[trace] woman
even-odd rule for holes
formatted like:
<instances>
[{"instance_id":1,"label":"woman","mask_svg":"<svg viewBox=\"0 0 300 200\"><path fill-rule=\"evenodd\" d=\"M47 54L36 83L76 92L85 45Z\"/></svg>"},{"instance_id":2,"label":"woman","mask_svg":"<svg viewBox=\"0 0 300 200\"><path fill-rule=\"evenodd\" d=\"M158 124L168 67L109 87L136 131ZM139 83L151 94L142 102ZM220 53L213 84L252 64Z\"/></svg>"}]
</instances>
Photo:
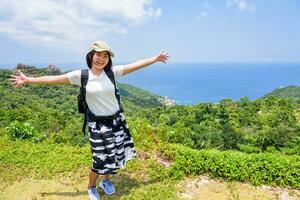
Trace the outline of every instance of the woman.
<instances>
[{"instance_id":1,"label":"woman","mask_svg":"<svg viewBox=\"0 0 300 200\"><path fill-rule=\"evenodd\" d=\"M115 174L119 168L124 167L126 162L135 156L135 152L133 142L123 114L116 96L114 84L110 79L105 72L108 70L112 71L115 79L157 62L161 62L165 63L168 59L168 54L162 51L155 56L125 65L121 65L112 67L112 62L111 58L114 54L109 46L103 41L96 41L90 46L90 51L86 56L87 64L89 68L88 77L88 81L86 85L86 102L88 106L88 110L93 114L93 118L88 117L89 135L90 146L93 154L93 163L89 173L89 177L88 192L89 198L93 200L100 199L100 196L96 188L96 181L99 175L104 175L104 180L99 183L99 187L103 189L106 194L110 195L116 192L112 183L109 179L109 174ZM72 71L66 74L53 76L31 77L27 77L19 69L17 76L11 75L10 82L17 87L28 84L71 84L81 86L81 70Z\"/></svg>"}]
</instances>

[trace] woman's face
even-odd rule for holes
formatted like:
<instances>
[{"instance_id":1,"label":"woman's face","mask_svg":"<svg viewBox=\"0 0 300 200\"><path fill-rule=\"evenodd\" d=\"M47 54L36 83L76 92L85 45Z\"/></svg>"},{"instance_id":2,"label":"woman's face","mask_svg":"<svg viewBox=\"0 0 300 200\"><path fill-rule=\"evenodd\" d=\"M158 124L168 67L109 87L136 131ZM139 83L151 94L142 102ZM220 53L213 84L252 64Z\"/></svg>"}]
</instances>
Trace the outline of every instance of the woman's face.
<instances>
[{"instance_id":1,"label":"woman's face","mask_svg":"<svg viewBox=\"0 0 300 200\"><path fill-rule=\"evenodd\" d=\"M107 51L102 51L104 52L95 52L92 60L92 67L94 67L98 69L104 69L104 67L108 64L109 60L109 55Z\"/></svg>"}]
</instances>

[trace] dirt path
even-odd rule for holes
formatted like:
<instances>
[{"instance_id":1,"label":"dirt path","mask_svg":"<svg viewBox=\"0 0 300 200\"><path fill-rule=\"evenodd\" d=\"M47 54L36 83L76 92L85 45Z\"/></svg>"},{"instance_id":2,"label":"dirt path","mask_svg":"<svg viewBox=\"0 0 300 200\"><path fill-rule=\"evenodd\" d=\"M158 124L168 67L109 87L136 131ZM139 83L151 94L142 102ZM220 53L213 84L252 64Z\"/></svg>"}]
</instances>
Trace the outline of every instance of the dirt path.
<instances>
[{"instance_id":1,"label":"dirt path","mask_svg":"<svg viewBox=\"0 0 300 200\"><path fill-rule=\"evenodd\" d=\"M189 178L179 183L179 197L186 200L255 200L300 200L300 190L291 190L266 186L255 187L246 183L220 181L203 176L198 176L200 177ZM12 184L4 188L0 195L1 200L68 200L70 199L75 200L87 200L87 193L86 189L87 185L87 174L81 172L77 172L79 173L57 178L52 180L40 179L40 180L28 178L23 179ZM115 195L109 197L101 193L101 200L112 199L119 199L130 192L130 188L125 189L124 186L130 184L130 180L123 177L114 177L113 180L116 184L117 188L121 187Z\"/></svg>"},{"instance_id":2,"label":"dirt path","mask_svg":"<svg viewBox=\"0 0 300 200\"><path fill-rule=\"evenodd\" d=\"M66 200L88 200L87 192L88 176L89 167L85 167L87 168L80 169L75 173L54 178L55 179L42 179L24 178L4 187L3 186L0 192L0 200ZM127 175L122 174L118 175L111 176L111 180L116 184L117 190L116 194L109 196L105 195L102 191L99 190L101 195L101 200L117 200L126 195L129 194L130 190L135 187L139 187L139 182L132 178Z\"/></svg>"},{"instance_id":3,"label":"dirt path","mask_svg":"<svg viewBox=\"0 0 300 200\"><path fill-rule=\"evenodd\" d=\"M87 193L86 189L87 185L87 171L83 170L75 174L66 175L62 177L58 177L54 179L50 180L44 179L37 179L27 178L17 181L10 185L4 188L4 189L0 195L0 199L6 200L23 200L54 199L59 200L72 199L76 200L87 199Z\"/></svg>"},{"instance_id":4,"label":"dirt path","mask_svg":"<svg viewBox=\"0 0 300 200\"><path fill-rule=\"evenodd\" d=\"M237 182L225 182L211 179L205 176L199 176L201 177L189 178L179 184L180 188L182 188L180 192L180 196L184 199L189 200L300 200L300 190L293 190L267 186L263 186L255 187L250 184Z\"/></svg>"},{"instance_id":5,"label":"dirt path","mask_svg":"<svg viewBox=\"0 0 300 200\"><path fill-rule=\"evenodd\" d=\"M59 200L68 199L77 199L75 200L83 199L87 199L86 192L85 187L86 189L86 184L82 184L78 183L74 185L62 180L36 180L26 179L12 185L6 188L2 194L0 195L0 199L13 199L17 200L18 199L22 200L45 199L55 199Z\"/></svg>"}]
</instances>

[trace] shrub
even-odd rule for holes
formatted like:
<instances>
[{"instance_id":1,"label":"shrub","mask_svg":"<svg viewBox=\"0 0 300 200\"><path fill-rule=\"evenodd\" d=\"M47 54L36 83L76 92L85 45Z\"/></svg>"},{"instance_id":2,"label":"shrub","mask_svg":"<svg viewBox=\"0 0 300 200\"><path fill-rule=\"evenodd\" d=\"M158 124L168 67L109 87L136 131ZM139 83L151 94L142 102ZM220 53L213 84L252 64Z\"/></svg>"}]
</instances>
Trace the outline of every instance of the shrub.
<instances>
[{"instance_id":1,"label":"shrub","mask_svg":"<svg viewBox=\"0 0 300 200\"><path fill-rule=\"evenodd\" d=\"M253 145L249 144L239 144L238 147L240 151L247 153L260 153L261 151L261 149Z\"/></svg>"},{"instance_id":2,"label":"shrub","mask_svg":"<svg viewBox=\"0 0 300 200\"><path fill-rule=\"evenodd\" d=\"M16 139L23 140L27 140L35 142L39 142L44 139L44 135L38 132L35 127L31 125L32 124L26 122L24 123L16 121L13 122L9 125L11 126L6 127L6 129L10 138L14 140Z\"/></svg>"},{"instance_id":3,"label":"shrub","mask_svg":"<svg viewBox=\"0 0 300 200\"><path fill-rule=\"evenodd\" d=\"M267 153L255 154L249 154L233 151L223 151L223 152L215 150L201 150L201 151L192 149L179 145L174 145L176 150L176 158L171 170L171 175L173 174L177 175L181 172L194 175L198 174L207 173L213 177L222 177L231 180L244 181L248 181L255 185L266 184L285 186L289 186L300 189L300 156L286 156Z\"/></svg>"}]
</instances>

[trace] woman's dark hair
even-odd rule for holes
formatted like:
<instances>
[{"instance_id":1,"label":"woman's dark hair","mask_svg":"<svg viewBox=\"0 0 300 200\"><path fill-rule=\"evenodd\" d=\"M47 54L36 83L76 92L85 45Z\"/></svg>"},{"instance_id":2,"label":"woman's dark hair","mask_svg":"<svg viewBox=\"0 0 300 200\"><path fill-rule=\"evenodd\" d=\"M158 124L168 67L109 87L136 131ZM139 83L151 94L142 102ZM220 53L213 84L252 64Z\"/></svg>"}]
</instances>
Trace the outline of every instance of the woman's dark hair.
<instances>
[{"instance_id":1,"label":"woman's dark hair","mask_svg":"<svg viewBox=\"0 0 300 200\"><path fill-rule=\"evenodd\" d=\"M92 67L92 63L93 57L96 52L96 51L93 50L91 51L86 55L86 59L87 65L91 70ZM104 66L104 70L108 70L111 69L112 65L112 61L110 56L108 53L109 57L109 61L105 67Z\"/></svg>"}]
</instances>

